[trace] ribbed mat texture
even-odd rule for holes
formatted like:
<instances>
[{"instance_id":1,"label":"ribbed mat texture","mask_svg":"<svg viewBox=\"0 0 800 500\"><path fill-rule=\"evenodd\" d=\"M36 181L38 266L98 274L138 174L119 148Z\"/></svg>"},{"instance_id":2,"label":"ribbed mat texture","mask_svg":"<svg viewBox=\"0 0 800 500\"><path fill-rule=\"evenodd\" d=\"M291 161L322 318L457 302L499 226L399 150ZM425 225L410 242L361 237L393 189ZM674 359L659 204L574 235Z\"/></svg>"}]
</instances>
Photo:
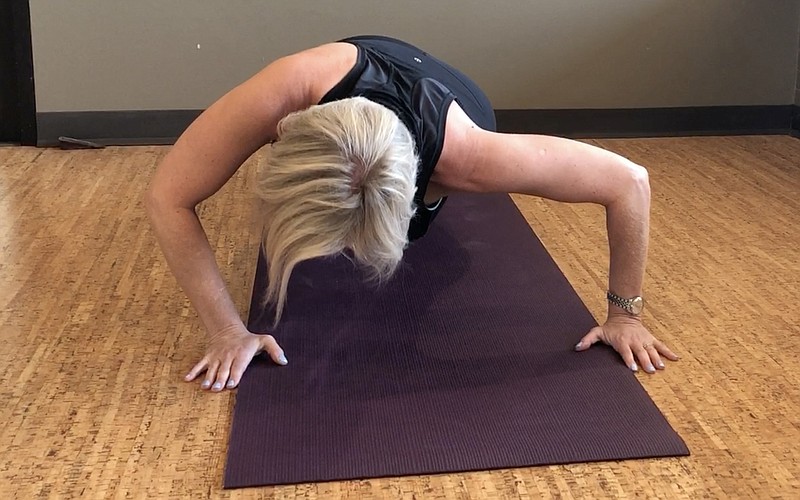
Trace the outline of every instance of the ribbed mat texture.
<instances>
[{"instance_id":1,"label":"ribbed mat texture","mask_svg":"<svg viewBox=\"0 0 800 500\"><path fill-rule=\"evenodd\" d=\"M602 345L578 354L571 348L596 322L507 195L453 195L425 237L409 247L396 277L379 287L366 284L352 263L344 257L309 261L297 267L290 283L288 305L279 328L273 332L290 361L284 368L258 356L246 373L237 392L224 482L225 488L476 470L576 462L686 455L690 452L616 353ZM267 332L273 316L259 305L266 285L265 264L259 259L248 327L253 331Z\"/></svg>"}]
</instances>

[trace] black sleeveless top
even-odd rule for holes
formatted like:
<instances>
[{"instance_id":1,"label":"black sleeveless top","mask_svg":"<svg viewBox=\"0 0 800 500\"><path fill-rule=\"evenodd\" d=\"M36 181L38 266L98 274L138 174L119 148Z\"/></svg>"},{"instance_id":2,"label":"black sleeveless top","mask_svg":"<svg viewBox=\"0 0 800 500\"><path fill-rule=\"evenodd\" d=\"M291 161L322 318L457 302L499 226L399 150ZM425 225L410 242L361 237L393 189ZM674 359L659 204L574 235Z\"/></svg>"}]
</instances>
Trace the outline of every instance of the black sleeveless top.
<instances>
[{"instance_id":1,"label":"black sleeveless top","mask_svg":"<svg viewBox=\"0 0 800 500\"><path fill-rule=\"evenodd\" d=\"M450 104L456 100L469 117L480 127L491 130L495 130L495 117L488 99L472 81L457 70L417 48L400 40L379 36L358 36L340 40L355 45L358 49L357 62L342 80L322 97L321 104L346 98L360 96L382 105L395 112L410 132L415 142L419 162L414 201L417 208L409 228L408 237L410 241L420 238L426 233L430 224L444 205L446 197L431 206L425 206L424 199L428 184L441 154L444 139L446 116Z\"/></svg>"}]
</instances>

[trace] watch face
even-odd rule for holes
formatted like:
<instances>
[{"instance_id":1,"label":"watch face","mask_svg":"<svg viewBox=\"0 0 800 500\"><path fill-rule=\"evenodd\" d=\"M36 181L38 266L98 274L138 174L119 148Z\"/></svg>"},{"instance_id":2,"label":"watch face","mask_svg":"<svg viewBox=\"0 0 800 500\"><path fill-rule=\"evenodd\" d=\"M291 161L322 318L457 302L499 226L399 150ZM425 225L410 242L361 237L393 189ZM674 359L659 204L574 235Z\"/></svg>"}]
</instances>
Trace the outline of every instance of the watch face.
<instances>
[{"instance_id":1,"label":"watch face","mask_svg":"<svg viewBox=\"0 0 800 500\"><path fill-rule=\"evenodd\" d=\"M634 315L638 315L642 312L644 305L644 301L642 297L634 297L631 302L631 311Z\"/></svg>"}]
</instances>

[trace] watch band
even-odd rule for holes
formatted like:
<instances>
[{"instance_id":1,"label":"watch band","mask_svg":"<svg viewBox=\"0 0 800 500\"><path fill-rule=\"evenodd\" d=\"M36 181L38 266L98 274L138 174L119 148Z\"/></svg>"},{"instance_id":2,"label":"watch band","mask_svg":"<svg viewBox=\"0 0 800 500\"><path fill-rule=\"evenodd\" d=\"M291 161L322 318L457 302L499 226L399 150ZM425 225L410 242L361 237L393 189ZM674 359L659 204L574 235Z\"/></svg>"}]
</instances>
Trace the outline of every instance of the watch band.
<instances>
[{"instance_id":1,"label":"watch band","mask_svg":"<svg viewBox=\"0 0 800 500\"><path fill-rule=\"evenodd\" d=\"M644 301L641 296L637 296L630 298L624 298L617 295L610 291L607 291L607 300L616 306L626 311L628 314L636 316L640 315L644 306Z\"/></svg>"}]
</instances>

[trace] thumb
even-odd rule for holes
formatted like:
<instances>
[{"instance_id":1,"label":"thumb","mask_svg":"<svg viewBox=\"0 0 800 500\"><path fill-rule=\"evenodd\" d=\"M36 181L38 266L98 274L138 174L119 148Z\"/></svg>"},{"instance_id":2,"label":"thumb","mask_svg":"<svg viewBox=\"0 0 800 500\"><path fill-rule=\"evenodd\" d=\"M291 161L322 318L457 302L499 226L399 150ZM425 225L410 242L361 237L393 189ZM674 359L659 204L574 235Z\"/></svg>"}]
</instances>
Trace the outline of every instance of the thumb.
<instances>
[{"instance_id":1,"label":"thumb","mask_svg":"<svg viewBox=\"0 0 800 500\"><path fill-rule=\"evenodd\" d=\"M583 351L588 349L597 342L602 340L603 329L599 326L595 327L576 344L575 349L577 351Z\"/></svg>"},{"instance_id":2,"label":"thumb","mask_svg":"<svg viewBox=\"0 0 800 500\"><path fill-rule=\"evenodd\" d=\"M262 351L266 352L275 363L281 365L286 365L288 362L282 349L272 335L262 335L260 339L260 343Z\"/></svg>"}]
</instances>

